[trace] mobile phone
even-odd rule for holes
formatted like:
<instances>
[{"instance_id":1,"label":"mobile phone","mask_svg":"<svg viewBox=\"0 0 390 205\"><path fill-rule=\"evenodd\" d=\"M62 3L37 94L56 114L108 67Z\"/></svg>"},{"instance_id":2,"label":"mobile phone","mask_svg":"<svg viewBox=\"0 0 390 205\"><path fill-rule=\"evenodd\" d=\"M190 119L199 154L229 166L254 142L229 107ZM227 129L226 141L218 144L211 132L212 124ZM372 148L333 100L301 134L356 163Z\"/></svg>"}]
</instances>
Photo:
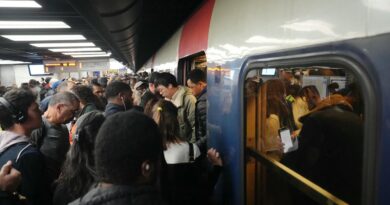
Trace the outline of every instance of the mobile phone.
<instances>
[{"instance_id":1,"label":"mobile phone","mask_svg":"<svg viewBox=\"0 0 390 205\"><path fill-rule=\"evenodd\" d=\"M279 135L281 139L281 140L284 145L283 153L286 153L293 150L290 149L292 149L294 145L293 144L291 137L290 130L286 128L282 128L280 129L279 130Z\"/></svg>"}]
</instances>

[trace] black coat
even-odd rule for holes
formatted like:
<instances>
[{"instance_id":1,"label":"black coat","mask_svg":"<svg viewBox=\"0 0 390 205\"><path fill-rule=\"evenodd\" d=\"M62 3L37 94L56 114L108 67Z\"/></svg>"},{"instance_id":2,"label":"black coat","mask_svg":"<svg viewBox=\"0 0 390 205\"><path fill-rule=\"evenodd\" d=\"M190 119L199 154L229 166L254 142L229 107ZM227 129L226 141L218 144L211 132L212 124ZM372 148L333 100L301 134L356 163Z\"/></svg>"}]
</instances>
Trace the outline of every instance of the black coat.
<instances>
[{"instance_id":1,"label":"black coat","mask_svg":"<svg viewBox=\"0 0 390 205\"><path fill-rule=\"evenodd\" d=\"M76 200L69 204L70 205L131 205L157 205L162 204L161 199L158 194L157 190L149 186L145 186L134 188L135 187L114 185L106 188L98 187L91 190L84 196Z\"/></svg>"},{"instance_id":2,"label":"black coat","mask_svg":"<svg viewBox=\"0 0 390 205\"><path fill-rule=\"evenodd\" d=\"M18 188L18 193L26 197L27 199L27 205L47 205L51 204L50 193L48 184L46 184L45 175L44 173L45 169L44 158L37 148L33 146L28 146L28 142L23 142L14 145L9 148L0 155L0 167L2 167L8 160L12 160L14 168L21 172L22 178L21 183ZM11 200L5 192L0 192L0 205L15 205L18 201ZM19 153L21 153L17 161L16 163L16 159Z\"/></svg>"},{"instance_id":3,"label":"black coat","mask_svg":"<svg viewBox=\"0 0 390 205\"><path fill-rule=\"evenodd\" d=\"M48 183L51 184L57 179L60 173L62 165L64 162L68 151L70 146L69 139L69 131L65 125L53 125L44 118L41 119L43 123L41 128L37 129L32 132L31 137L32 143L38 147L40 151L45 157L46 170L46 174L48 179Z\"/></svg>"},{"instance_id":4,"label":"black coat","mask_svg":"<svg viewBox=\"0 0 390 205\"><path fill-rule=\"evenodd\" d=\"M195 120L196 141L196 143L204 155L207 151L207 93L205 89L197 99L196 105Z\"/></svg>"},{"instance_id":5,"label":"black coat","mask_svg":"<svg viewBox=\"0 0 390 205\"><path fill-rule=\"evenodd\" d=\"M299 143L299 147L297 151L296 168L299 173L311 180L331 193L351 204L358 204L358 200L361 195L362 161L363 153L363 126L361 118L345 106L336 105L312 113L301 119L303 126L300 134Z\"/></svg>"}]
</instances>

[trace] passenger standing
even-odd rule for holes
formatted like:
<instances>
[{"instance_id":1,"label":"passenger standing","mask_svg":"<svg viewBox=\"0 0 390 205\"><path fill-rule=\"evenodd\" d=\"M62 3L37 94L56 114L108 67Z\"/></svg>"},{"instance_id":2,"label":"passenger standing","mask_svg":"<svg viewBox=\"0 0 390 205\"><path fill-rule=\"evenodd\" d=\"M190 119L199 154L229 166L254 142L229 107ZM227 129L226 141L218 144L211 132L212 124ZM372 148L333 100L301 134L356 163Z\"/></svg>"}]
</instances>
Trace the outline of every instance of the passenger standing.
<instances>
[{"instance_id":1,"label":"passenger standing","mask_svg":"<svg viewBox=\"0 0 390 205\"><path fill-rule=\"evenodd\" d=\"M140 105L141 107L145 108L146 105L149 101L150 100L155 97L161 97L158 92L155 85L155 82L157 78L159 73L155 72L152 72L148 79L148 88L144 94L142 95Z\"/></svg>"},{"instance_id":2,"label":"passenger standing","mask_svg":"<svg viewBox=\"0 0 390 205\"><path fill-rule=\"evenodd\" d=\"M136 111L122 112L107 118L100 129L95 142L95 163L97 179L98 184L85 195L69 204L72 205L109 205L113 204L118 205L156 205L161 204L161 199L157 190L156 185L158 178L158 172L160 168L160 159L162 152L162 143L159 131L156 124L153 120L141 113Z\"/></svg>"},{"instance_id":3,"label":"passenger standing","mask_svg":"<svg viewBox=\"0 0 390 205\"><path fill-rule=\"evenodd\" d=\"M40 150L45 157L46 167L46 171L49 181L48 183L51 184L58 178L62 165L65 160L66 154L69 148L69 133L65 124L69 123L74 117L79 108L79 101L75 95L69 92L62 92L54 95L50 101L48 109L44 114L42 126L38 129L34 130L31 136L33 142Z\"/></svg>"},{"instance_id":4,"label":"passenger standing","mask_svg":"<svg viewBox=\"0 0 390 205\"><path fill-rule=\"evenodd\" d=\"M197 99L196 104L195 120L196 142L202 153L202 154L206 154L207 148L207 140L208 136L207 131L207 79L206 75L201 69L195 69L190 72L188 81L187 82L188 87L192 90L192 92Z\"/></svg>"},{"instance_id":5,"label":"passenger standing","mask_svg":"<svg viewBox=\"0 0 390 205\"><path fill-rule=\"evenodd\" d=\"M29 90L13 89L5 94L0 100L0 122L1 126L4 131L0 132L0 166L5 165L8 161L12 161L13 166L21 173L22 177L21 184L17 188L18 194L15 195L10 192L0 191L0 205L13 205L23 203L18 196L22 195L26 198L23 202L33 205L40 205L51 204L49 192L49 187L46 183L45 168L45 163L44 158L36 147L30 144L29 140L32 130L40 127L42 119L34 96Z\"/></svg>"},{"instance_id":6,"label":"passenger standing","mask_svg":"<svg viewBox=\"0 0 390 205\"><path fill-rule=\"evenodd\" d=\"M113 81L107 86L106 91L106 97L108 101L108 103L105 110L105 116L107 117L118 112L129 110L132 108L132 92L129 85L120 81Z\"/></svg>"},{"instance_id":7,"label":"passenger standing","mask_svg":"<svg viewBox=\"0 0 390 205\"><path fill-rule=\"evenodd\" d=\"M196 99L193 95L190 89L184 86L179 86L176 80L175 76L169 73L160 73L156 81L157 88L162 96L171 101L178 109L178 117L180 133L180 136L189 142L194 143L196 142L195 131L195 107Z\"/></svg>"},{"instance_id":8,"label":"passenger standing","mask_svg":"<svg viewBox=\"0 0 390 205\"><path fill-rule=\"evenodd\" d=\"M316 108L306 115L301 118L303 125L300 135L299 144L299 148L296 152L296 166L297 172L336 196L344 200L349 204L360 204L362 172L363 146L363 123L359 115L353 112L352 107L343 96L335 94L330 96L319 103ZM299 202L299 204L309 204L306 202Z\"/></svg>"},{"instance_id":9,"label":"passenger standing","mask_svg":"<svg viewBox=\"0 0 390 205\"><path fill-rule=\"evenodd\" d=\"M107 104L107 99L105 97L105 88L97 82L97 79L95 79L91 81L92 89L94 95L97 96L101 103L102 103L103 107L102 106L103 110L104 110L104 109Z\"/></svg>"},{"instance_id":10,"label":"passenger standing","mask_svg":"<svg viewBox=\"0 0 390 205\"><path fill-rule=\"evenodd\" d=\"M292 134L296 129L296 128L292 114L287 103L285 99L286 92L285 85L282 80L278 79L272 79L265 82L267 97L266 130L265 138L263 140L263 151L269 156L277 160L280 160L283 154L282 151L282 145L279 136L278 132L280 128L288 128Z\"/></svg>"},{"instance_id":11,"label":"passenger standing","mask_svg":"<svg viewBox=\"0 0 390 205\"><path fill-rule=\"evenodd\" d=\"M94 146L97 133L105 118L101 112L97 111L92 111L80 117L76 122L76 126L77 128L74 133L74 142L67 154L67 156L63 166L61 174L57 182L56 190L54 194L53 201L54 205L65 205L82 196L88 191L96 179L96 175L94 159Z\"/></svg>"}]
</instances>

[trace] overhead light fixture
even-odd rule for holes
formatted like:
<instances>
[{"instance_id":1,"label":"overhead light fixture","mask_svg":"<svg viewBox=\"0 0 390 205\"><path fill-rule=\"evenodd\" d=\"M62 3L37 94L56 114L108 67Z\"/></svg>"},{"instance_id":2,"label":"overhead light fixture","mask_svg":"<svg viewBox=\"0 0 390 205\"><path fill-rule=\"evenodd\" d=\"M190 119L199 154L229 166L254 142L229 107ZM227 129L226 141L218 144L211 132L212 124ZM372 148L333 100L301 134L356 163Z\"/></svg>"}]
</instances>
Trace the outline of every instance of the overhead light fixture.
<instances>
[{"instance_id":1,"label":"overhead light fixture","mask_svg":"<svg viewBox=\"0 0 390 205\"><path fill-rule=\"evenodd\" d=\"M66 28L70 28L70 26L65 23L61 21L0 21L0 29L47 29ZM1 5L1 1L0 3Z\"/></svg>"},{"instance_id":2,"label":"overhead light fixture","mask_svg":"<svg viewBox=\"0 0 390 205\"><path fill-rule=\"evenodd\" d=\"M55 52L71 52L86 51L101 51L101 49L97 47L93 47L89 48L61 48L49 49L50 51Z\"/></svg>"},{"instance_id":3,"label":"overhead light fixture","mask_svg":"<svg viewBox=\"0 0 390 205\"><path fill-rule=\"evenodd\" d=\"M102 54L98 55L72 55L73 58L88 58L103 57L108 57L111 55L109 54Z\"/></svg>"},{"instance_id":4,"label":"overhead light fixture","mask_svg":"<svg viewBox=\"0 0 390 205\"><path fill-rule=\"evenodd\" d=\"M10 60L1 60L0 58L0 65L8 65L23 64L31 64L31 62L16 61Z\"/></svg>"},{"instance_id":5,"label":"overhead light fixture","mask_svg":"<svg viewBox=\"0 0 390 205\"><path fill-rule=\"evenodd\" d=\"M61 54L68 55L96 55L109 54L105 52L65 52Z\"/></svg>"},{"instance_id":6,"label":"overhead light fixture","mask_svg":"<svg viewBox=\"0 0 390 205\"><path fill-rule=\"evenodd\" d=\"M15 41L60 41L79 40L85 40L86 38L82 35L1 35L2 37Z\"/></svg>"},{"instance_id":7,"label":"overhead light fixture","mask_svg":"<svg viewBox=\"0 0 390 205\"><path fill-rule=\"evenodd\" d=\"M0 7L6 7L23 8L41 8L41 5L34 1L24 1L6 0L0 0Z\"/></svg>"},{"instance_id":8,"label":"overhead light fixture","mask_svg":"<svg viewBox=\"0 0 390 205\"><path fill-rule=\"evenodd\" d=\"M37 47L55 48L66 47L95 47L95 44L90 42L84 42L80 43L34 43L29 45L31 45Z\"/></svg>"}]
</instances>

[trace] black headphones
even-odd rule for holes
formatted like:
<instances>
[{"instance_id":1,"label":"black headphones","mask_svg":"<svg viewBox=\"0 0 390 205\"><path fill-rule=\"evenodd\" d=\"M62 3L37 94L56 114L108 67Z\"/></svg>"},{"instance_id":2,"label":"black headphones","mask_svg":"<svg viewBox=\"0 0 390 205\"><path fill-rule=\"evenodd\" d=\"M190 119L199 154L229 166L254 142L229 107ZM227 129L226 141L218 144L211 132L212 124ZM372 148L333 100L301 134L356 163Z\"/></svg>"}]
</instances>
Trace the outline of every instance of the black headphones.
<instances>
[{"instance_id":1,"label":"black headphones","mask_svg":"<svg viewBox=\"0 0 390 205\"><path fill-rule=\"evenodd\" d=\"M14 122L18 123L22 123L26 121L27 120L27 116L20 110L16 109L11 103L4 98L2 97L0 97L0 104L2 104L11 114L11 116Z\"/></svg>"}]
</instances>

